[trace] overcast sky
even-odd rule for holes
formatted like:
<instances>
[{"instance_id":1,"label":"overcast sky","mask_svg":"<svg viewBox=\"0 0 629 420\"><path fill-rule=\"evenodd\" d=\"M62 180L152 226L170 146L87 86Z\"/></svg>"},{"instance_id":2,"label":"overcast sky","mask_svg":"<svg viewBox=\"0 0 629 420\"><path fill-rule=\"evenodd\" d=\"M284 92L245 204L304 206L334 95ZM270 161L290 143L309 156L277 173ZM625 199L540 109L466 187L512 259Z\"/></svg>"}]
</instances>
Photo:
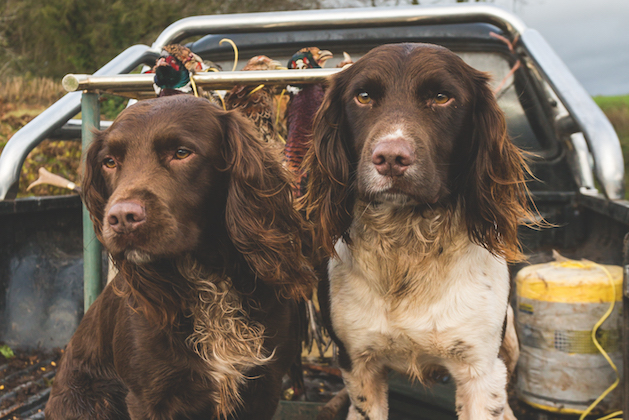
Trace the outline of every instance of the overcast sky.
<instances>
[{"instance_id":1,"label":"overcast sky","mask_svg":"<svg viewBox=\"0 0 629 420\"><path fill-rule=\"evenodd\" d=\"M588 91L592 94L629 94L629 0L527 0L525 5L516 5L516 14L520 16L528 26L536 29L542 34ZM496 0L496 4L503 3L510 4L513 0Z\"/></svg>"},{"instance_id":2,"label":"overcast sky","mask_svg":"<svg viewBox=\"0 0 629 420\"><path fill-rule=\"evenodd\" d=\"M493 4L515 13L530 27L538 30L571 70L591 95L606 95L629 94L629 0L488 0L487 4ZM324 7L363 7L372 5L372 0L322 0ZM412 0L375 0L375 5L409 5ZM455 0L418 0L421 5L456 3Z\"/></svg>"}]
</instances>

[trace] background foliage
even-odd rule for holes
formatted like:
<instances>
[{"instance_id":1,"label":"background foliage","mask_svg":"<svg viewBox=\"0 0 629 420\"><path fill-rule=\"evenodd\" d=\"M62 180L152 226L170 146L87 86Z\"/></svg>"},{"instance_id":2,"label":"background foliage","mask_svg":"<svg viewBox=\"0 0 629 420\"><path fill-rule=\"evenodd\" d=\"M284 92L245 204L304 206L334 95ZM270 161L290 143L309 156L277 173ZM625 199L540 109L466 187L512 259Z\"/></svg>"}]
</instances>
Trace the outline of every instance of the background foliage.
<instances>
[{"instance_id":1,"label":"background foliage","mask_svg":"<svg viewBox=\"0 0 629 420\"><path fill-rule=\"evenodd\" d=\"M629 95L621 95L617 96L602 96L594 97L595 101L603 111L613 126L619 137L623 155L625 167L625 198L629 200Z\"/></svg>"},{"instance_id":2,"label":"background foliage","mask_svg":"<svg viewBox=\"0 0 629 420\"><path fill-rule=\"evenodd\" d=\"M167 26L182 18L195 15L306 9L319 7L319 0L84 0L0 0L0 104L0 153L13 134L62 96L61 78L68 73L93 73L125 49L139 43L150 45ZM37 172L40 167L77 182L81 149L79 141L52 141L46 140L34 149L25 161L21 175L19 197L33 195L67 194L67 190L46 185L35 187L29 194L25 191L27 186L39 176ZM103 95L101 99L101 111L105 119L113 119L127 102L120 98Z\"/></svg>"},{"instance_id":3,"label":"background foliage","mask_svg":"<svg viewBox=\"0 0 629 420\"><path fill-rule=\"evenodd\" d=\"M129 46L140 43L150 45L168 25L184 17L207 14L304 9L318 7L318 0L112 0L0 0L0 75L19 74L29 76L43 76L59 78L70 72L81 73L93 73Z\"/></svg>"}]
</instances>

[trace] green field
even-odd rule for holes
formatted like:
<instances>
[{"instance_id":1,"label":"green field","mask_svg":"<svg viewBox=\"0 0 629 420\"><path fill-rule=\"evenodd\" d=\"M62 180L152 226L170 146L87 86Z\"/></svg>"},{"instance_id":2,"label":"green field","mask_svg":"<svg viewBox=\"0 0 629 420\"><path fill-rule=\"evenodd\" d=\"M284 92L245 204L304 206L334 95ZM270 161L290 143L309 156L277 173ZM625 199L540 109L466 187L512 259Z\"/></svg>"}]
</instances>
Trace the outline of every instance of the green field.
<instances>
[{"instance_id":1,"label":"green field","mask_svg":"<svg viewBox=\"0 0 629 420\"><path fill-rule=\"evenodd\" d=\"M604 111L608 109L617 109L622 108L627 109L629 106L629 93L628 95L612 96L595 96L594 99L595 101Z\"/></svg>"},{"instance_id":2,"label":"green field","mask_svg":"<svg viewBox=\"0 0 629 420\"><path fill-rule=\"evenodd\" d=\"M618 96L598 96L593 98L606 115L614 127L619 137L623 154L625 165L625 181L626 189L625 198L629 198L629 95L622 95Z\"/></svg>"}]
</instances>

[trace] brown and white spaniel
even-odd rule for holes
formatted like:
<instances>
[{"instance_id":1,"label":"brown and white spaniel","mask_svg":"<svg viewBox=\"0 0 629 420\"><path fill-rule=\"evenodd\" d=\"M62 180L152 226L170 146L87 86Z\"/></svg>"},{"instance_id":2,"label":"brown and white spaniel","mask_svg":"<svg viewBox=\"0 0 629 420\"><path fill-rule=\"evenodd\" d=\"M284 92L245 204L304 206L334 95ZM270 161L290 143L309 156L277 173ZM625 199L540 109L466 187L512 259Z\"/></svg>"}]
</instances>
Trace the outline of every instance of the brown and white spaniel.
<instances>
[{"instance_id":1,"label":"brown and white spaniel","mask_svg":"<svg viewBox=\"0 0 629 420\"><path fill-rule=\"evenodd\" d=\"M304 222L293 207L290 181L278 158L261 141L252 124L236 112L224 112L203 99L182 95L139 102L125 110L106 131L99 132L87 153L85 174L82 185L84 202L90 212L99 238L112 256L120 272L88 310L65 351L45 412L46 419L271 419L279 401L282 377L300 353L296 300L309 294L316 279L300 248Z\"/></svg>"},{"instance_id":2,"label":"brown and white spaniel","mask_svg":"<svg viewBox=\"0 0 629 420\"><path fill-rule=\"evenodd\" d=\"M505 355L517 356L517 340L513 328L512 311L508 304L510 284L507 262L520 258L517 230L519 220L529 214L525 178L527 167L520 152L508 138L504 117L488 85L488 76L474 69L449 50L432 44L406 44L384 45L369 52L349 68L332 77L323 104L315 120L314 140L304 165L310 176L303 204L317 230L313 248L318 259L331 258L324 273L328 276L319 289L324 318L340 350L340 364L351 401L348 420L382 420L388 417L387 372L392 368L420 381L436 366L446 367L456 382L456 410L460 419L474 420L514 418L506 398L507 367L499 352L506 328Z\"/></svg>"}]
</instances>

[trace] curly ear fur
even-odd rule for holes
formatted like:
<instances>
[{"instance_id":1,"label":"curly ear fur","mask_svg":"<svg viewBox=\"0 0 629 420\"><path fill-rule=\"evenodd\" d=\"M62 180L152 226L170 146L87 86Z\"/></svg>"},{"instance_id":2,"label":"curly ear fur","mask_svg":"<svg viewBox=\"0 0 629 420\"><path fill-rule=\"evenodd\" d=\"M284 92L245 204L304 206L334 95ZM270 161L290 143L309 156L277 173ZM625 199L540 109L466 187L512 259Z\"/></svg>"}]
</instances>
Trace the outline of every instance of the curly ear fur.
<instances>
[{"instance_id":1,"label":"curly ear fur","mask_svg":"<svg viewBox=\"0 0 629 420\"><path fill-rule=\"evenodd\" d=\"M104 212L109 195L107 189L105 181L100 170L101 164L97 159L99 152L102 147L104 140L103 132L96 132L94 140L86 152L86 157L84 163L84 169L81 184L83 202L89 212L98 239L102 241L102 233Z\"/></svg>"},{"instance_id":2,"label":"curly ear fur","mask_svg":"<svg viewBox=\"0 0 629 420\"><path fill-rule=\"evenodd\" d=\"M505 118L488 84L488 76L480 72L474 72L472 81L474 85L474 104L470 123L473 128L471 147L467 164L467 172L461 192L465 201L465 216L470 238L496 255L502 256L509 261L515 261L521 259L517 230L523 218L532 219L528 199L529 193L526 184L526 174L530 172L522 153L511 141L508 136Z\"/></svg>"},{"instance_id":3,"label":"curly ear fur","mask_svg":"<svg viewBox=\"0 0 629 420\"><path fill-rule=\"evenodd\" d=\"M349 142L347 131L345 127L345 113L341 96L345 88L346 78L342 73L331 78L331 80L322 104L315 117L312 144L306 155L302 166L309 175L305 196L301 199L299 206L306 211L306 217L316 225L312 251L315 262L335 254L334 245L339 238L343 237L351 223L354 200L354 183L352 179L355 175L354 159L351 158L351 153L346 146Z\"/></svg>"},{"instance_id":4,"label":"curly ear fur","mask_svg":"<svg viewBox=\"0 0 629 420\"><path fill-rule=\"evenodd\" d=\"M224 142L223 153L229 176L226 209L226 226L230 239L238 251L243 254L250 267L261 279L289 297L297 298L309 296L316 281L311 266L302 253L302 236L306 230L304 222L293 206L290 179L288 174L281 164L279 156L275 156L271 148L263 144L251 123L235 111L223 114Z\"/></svg>"}]
</instances>

